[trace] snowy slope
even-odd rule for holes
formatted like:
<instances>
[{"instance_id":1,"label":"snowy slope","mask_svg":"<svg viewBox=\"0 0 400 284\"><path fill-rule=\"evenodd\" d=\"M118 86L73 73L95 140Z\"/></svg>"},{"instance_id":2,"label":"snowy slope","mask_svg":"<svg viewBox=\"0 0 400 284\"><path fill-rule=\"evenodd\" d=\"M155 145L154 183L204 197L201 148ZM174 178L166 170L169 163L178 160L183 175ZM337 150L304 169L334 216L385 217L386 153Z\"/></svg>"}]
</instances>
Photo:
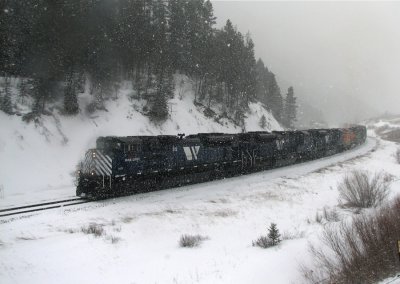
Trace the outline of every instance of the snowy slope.
<instances>
[{"instance_id":1,"label":"snowy slope","mask_svg":"<svg viewBox=\"0 0 400 284\"><path fill-rule=\"evenodd\" d=\"M194 95L186 77L176 78L181 82L175 92L175 97L169 102L172 109L171 117L162 125L151 124L148 118L139 112L143 102L129 99L134 93L130 84L125 83L120 90L118 100L110 100L106 102L106 111L99 111L91 115L86 114L83 110L78 116L66 117L53 110L53 116L43 116L39 123L33 123L27 124L21 120L21 116L9 116L0 111L0 185L3 189L0 195L8 199L17 194L33 192L47 196L53 191L64 191L66 195L75 193L70 190L74 180L75 168L87 149L95 147L95 140L99 136L117 135L121 136L132 135L153 135L166 134L175 135L179 133L191 134L201 132L218 132L237 133L243 131L227 119L222 119L216 122L214 118L208 118L203 114L201 105L196 107L193 103ZM267 116L267 130L277 130L282 129L274 118L259 104L250 104L250 112L246 114L245 125L247 131L262 130L258 124L262 115ZM91 96L86 93L79 96L82 111L90 101Z\"/></svg>"}]
</instances>

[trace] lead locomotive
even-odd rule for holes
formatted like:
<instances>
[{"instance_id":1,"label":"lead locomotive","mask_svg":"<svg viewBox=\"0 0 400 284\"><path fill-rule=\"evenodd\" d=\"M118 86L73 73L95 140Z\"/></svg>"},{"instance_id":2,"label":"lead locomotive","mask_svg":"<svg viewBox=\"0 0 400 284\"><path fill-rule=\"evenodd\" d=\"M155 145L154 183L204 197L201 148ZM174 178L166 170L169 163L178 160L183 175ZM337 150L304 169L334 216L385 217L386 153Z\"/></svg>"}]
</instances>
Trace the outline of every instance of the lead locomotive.
<instances>
[{"instance_id":1,"label":"lead locomotive","mask_svg":"<svg viewBox=\"0 0 400 284\"><path fill-rule=\"evenodd\" d=\"M203 182L297 163L330 155L350 149L365 142L366 138L366 126L355 126L347 128L327 129L312 129L304 131L249 132L237 134L207 133L185 136L181 134L177 136L153 136L99 137L96 142L96 148L88 150L79 170L76 194L83 197L99 198L151 191L193 183Z\"/></svg>"}]
</instances>

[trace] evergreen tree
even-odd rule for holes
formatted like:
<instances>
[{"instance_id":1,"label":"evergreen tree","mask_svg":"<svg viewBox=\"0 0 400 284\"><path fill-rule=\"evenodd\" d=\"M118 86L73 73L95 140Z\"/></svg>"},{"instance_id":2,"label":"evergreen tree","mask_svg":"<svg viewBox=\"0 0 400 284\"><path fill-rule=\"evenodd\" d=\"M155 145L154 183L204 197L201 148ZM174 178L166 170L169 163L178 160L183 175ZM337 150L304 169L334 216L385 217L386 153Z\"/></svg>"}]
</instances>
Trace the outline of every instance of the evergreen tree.
<instances>
[{"instance_id":1,"label":"evergreen tree","mask_svg":"<svg viewBox=\"0 0 400 284\"><path fill-rule=\"evenodd\" d=\"M154 8L153 23L157 30L155 30L153 35L154 57L154 68L156 88L153 94L151 109L149 113L151 119L157 121L165 121L169 115L167 101L172 95L172 80L171 63L169 53L170 51L168 47L167 36L166 7L162 0L157 0L154 4Z\"/></svg>"},{"instance_id":2,"label":"evergreen tree","mask_svg":"<svg viewBox=\"0 0 400 284\"><path fill-rule=\"evenodd\" d=\"M268 104L269 104L273 115L278 122L282 122L283 112L283 100L282 96L280 92L280 89L276 81L275 76L272 72L268 72L268 85L267 96Z\"/></svg>"},{"instance_id":3,"label":"evergreen tree","mask_svg":"<svg viewBox=\"0 0 400 284\"><path fill-rule=\"evenodd\" d=\"M171 98L174 87L172 83L172 72L162 72L157 76L157 80L158 84L157 83L156 91L153 98L153 102L149 113L150 119L154 121L159 122L165 121L168 117L169 113L167 101L170 96Z\"/></svg>"},{"instance_id":4,"label":"evergreen tree","mask_svg":"<svg viewBox=\"0 0 400 284\"><path fill-rule=\"evenodd\" d=\"M174 71L183 71L188 69L185 59L188 45L188 41L186 32L187 28L187 19L185 13L185 1L181 0L170 0L169 4L170 16L169 22L170 42L170 46L172 51L171 56L171 61Z\"/></svg>"},{"instance_id":5,"label":"evergreen tree","mask_svg":"<svg viewBox=\"0 0 400 284\"><path fill-rule=\"evenodd\" d=\"M27 79L21 78L18 84L18 90L19 96L18 100L21 104L25 104L25 100L28 96L29 92L29 83Z\"/></svg>"},{"instance_id":6,"label":"evergreen tree","mask_svg":"<svg viewBox=\"0 0 400 284\"><path fill-rule=\"evenodd\" d=\"M11 98L10 79L6 77L5 76L4 94L2 98L0 96L0 109L6 113L7 114L12 114L13 112L12 102Z\"/></svg>"},{"instance_id":7,"label":"evergreen tree","mask_svg":"<svg viewBox=\"0 0 400 284\"><path fill-rule=\"evenodd\" d=\"M262 115L259 122L259 126L264 129L265 129L267 122L265 115Z\"/></svg>"},{"instance_id":8,"label":"evergreen tree","mask_svg":"<svg viewBox=\"0 0 400 284\"><path fill-rule=\"evenodd\" d=\"M284 121L284 126L290 129L294 129L294 122L296 121L297 111L296 99L298 99L294 96L294 92L293 87L288 87L288 92L285 99L284 110L284 116L283 123Z\"/></svg>"},{"instance_id":9,"label":"evergreen tree","mask_svg":"<svg viewBox=\"0 0 400 284\"><path fill-rule=\"evenodd\" d=\"M268 83L266 79L267 79L267 75L268 71L264 65L264 62L263 62L260 57L257 61L256 66L256 93L257 99L268 106L267 101L267 89Z\"/></svg>"},{"instance_id":10,"label":"evergreen tree","mask_svg":"<svg viewBox=\"0 0 400 284\"><path fill-rule=\"evenodd\" d=\"M75 80L76 82L76 75L75 77L73 73L70 77L64 90L64 113L68 115L74 115L78 113L79 111L79 107L76 92L76 85Z\"/></svg>"},{"instance_id":11,"label":"evergreen tree","mask_svg":"<svg viewBox=\"0 0 400 284\"><path fill-rule=\"evenodd\" d=\"M270 239L272 247L280 243L281 242L279 230L277 229L277 225L275 223L271 223L270 227L268 229L268 238Z\"/></svg>"}]
</instances>

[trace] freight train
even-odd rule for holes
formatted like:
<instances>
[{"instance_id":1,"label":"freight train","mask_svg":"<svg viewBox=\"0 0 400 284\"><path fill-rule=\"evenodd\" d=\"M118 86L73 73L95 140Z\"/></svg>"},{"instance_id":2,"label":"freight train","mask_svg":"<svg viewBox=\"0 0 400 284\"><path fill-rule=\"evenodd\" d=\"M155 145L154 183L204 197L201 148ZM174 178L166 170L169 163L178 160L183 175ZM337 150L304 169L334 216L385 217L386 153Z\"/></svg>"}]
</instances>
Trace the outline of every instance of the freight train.
<instances>
[{"instance_id":1,"label":"freight train","mask_svg":"<svg viewBox=\"0 0 400 284\"><path fill-rule=\"evenodd\" d=\"M365 142L366 138L366 126L357 125L346 128L324 129L314 129L299 131L276 131L268 132L260 131L234 134L214 133L201 133L185 136L184 134L172 135L114 137L116 136L99 137L96 141L96 148L88 150L81 164L78 173L76 195L83 197L96 199L151 191L235 176L298 163L331 155L348 150Z\"/></svg>"}]
</instances>

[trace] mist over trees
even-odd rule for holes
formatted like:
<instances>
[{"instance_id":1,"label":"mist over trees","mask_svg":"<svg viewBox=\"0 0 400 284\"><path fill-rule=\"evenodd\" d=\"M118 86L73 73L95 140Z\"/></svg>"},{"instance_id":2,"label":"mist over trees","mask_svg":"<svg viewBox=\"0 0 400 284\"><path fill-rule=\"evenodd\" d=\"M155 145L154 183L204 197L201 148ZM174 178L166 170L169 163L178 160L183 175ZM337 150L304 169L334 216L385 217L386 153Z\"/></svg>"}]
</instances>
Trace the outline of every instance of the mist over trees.
<instances>
[{"instance_id":1,"label":"mist over trees","mask_svg":"<svg viewBox=\"0 0 400 284\"><path fill-rule=\"evenodd\" d=\"M174 86L173 75L178 73L187 75L193 82L196 102L210 107L214 103L221 103L225 113L241 126L250 102L262 101L279 121L284 122L284 102L274 74L267 69L261 60L255 61L254 44L249 34L244 35L238 31L229 19L222 29L215 28L216 19L211 2L202 0L57 0L28 0L22 1L0 0L0 76L8 80L12 77L20 78L20 97L31 96L34 100L33 114L40 115L45 111L46 104L63 96L63 114L74 115L79 112L77 95L83 91L85 84L89 84L93 102L90 106L91 111L104 108L104 101L117 92L119 81L130 80L139 98L148 102L144 112L154 121L164 121L169 115L168 100L173 97ZM12 112L7 86L2 86L1 109L8 113ZM291 122L287 122L288 127L292 126Z\"/></svg>"}]
</instances>

